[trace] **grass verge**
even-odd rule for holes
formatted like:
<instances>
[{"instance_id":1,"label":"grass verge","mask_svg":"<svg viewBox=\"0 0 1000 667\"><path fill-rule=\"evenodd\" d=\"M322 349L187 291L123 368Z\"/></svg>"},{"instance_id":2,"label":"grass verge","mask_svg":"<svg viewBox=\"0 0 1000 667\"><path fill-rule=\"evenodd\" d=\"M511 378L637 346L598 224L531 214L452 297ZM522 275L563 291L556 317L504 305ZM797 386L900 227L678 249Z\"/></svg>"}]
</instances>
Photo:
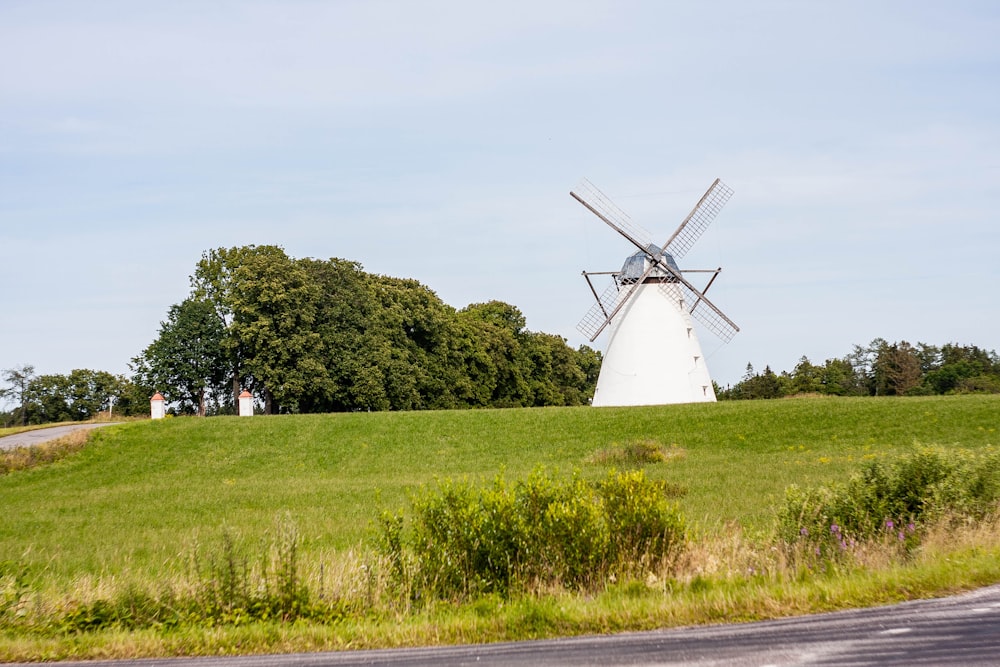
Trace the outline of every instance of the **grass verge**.
<instances>
[{"instance_id":1,"label":"grass verge","mask_svg":"<svg viewBox=\"0 0 1000 667\"><path fill-rule=\"evenodd\" d=\"M220 655L400 647L521 640L778 618L794 615L876 605L954 593L1000 581L1000 531L996 523L932 532L912 561L896 564L863 562L823 572L782 568L772 551L772 565L755 573L744 568L748 555L745 550L716 540L703 543L676 575L610 583L595 596L579 596L562 591L510 597L488 595L463 604L439 602L417 608L402 608L386 598L363 612L321 622L303 621L288 624L277 620L222 624L184 624L127 631L119 628L41 636L6 634L0 637L0 661L121 658L194 655ZM707 559L716 562L711 571L690 565Z\"/></svg>"}]
</instances>

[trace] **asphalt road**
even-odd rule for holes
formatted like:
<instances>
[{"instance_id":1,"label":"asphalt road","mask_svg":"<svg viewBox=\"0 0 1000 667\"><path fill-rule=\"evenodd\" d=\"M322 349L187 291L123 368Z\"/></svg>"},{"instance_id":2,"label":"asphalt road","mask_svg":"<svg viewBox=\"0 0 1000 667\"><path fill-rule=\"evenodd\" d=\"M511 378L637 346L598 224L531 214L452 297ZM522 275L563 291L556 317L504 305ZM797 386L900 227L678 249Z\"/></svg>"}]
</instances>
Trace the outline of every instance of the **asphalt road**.
<instances>
[{"instance_id":1,"label":"asphalt road","mask_svg":"<svg viewBox=\"0 0 1000 667\"><path fill-rule=\"evenodd\" d=\"M0 438L0 450L14 449L18 447L28 447L40 444L47 441L63 437L77 430L87 430L112 425L118 422L106 422L108 423L79 424L60 426L23 432Z\"/></svg>"},{"instance_id":2,"label":"asphalt road","mask_svg":"<svg viewBox=\"0 0 1000 667\"><path fill-rule=\"evenodd\" d=\"M912 665L956 666L1000 665L1000 586L993 586L954 597L910 602L897 605L763 622L526 642L410 649L238 657L189 658L61 663L63 667L315 667L354 665L419 666L501 665L538 666L598 666L602 667L668 665L728 666L801 665L853 666Z\"/></svg>"}]
</instances>

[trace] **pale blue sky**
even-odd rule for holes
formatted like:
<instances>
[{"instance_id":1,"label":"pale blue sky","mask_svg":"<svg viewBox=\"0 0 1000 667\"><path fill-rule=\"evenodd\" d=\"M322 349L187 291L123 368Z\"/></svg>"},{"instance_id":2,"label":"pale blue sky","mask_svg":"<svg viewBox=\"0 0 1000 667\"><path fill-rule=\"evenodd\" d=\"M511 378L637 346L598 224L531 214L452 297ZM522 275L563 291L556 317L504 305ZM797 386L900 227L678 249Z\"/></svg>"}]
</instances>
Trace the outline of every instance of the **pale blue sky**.
<instances>
[{"instance_id":1,"label":"pale blue sky","mask_svg":"<svg viewBox=\"0 0 1000 667\"><path fill-rule=\"evenodd\" d=\"M31 362L40 374L88 368L126 374L128 361L152 341L169 306L184 299L195 263L205 249L254 243L282 245L291 256L356 259L370 272L419 279L455 308L496 298L521 307L530 329L560 334L575 346L586 341L574 328L592 300L580 271L617 269L632 248L569 197L568 191L586 176L657 237L666 237L717 175L736 193L681 268L725 267L709 295L743 330L727 346L703 331L702 342L713 377L723 385L738 381L747 363L790 370L802 354L819 363L877 337L1000 348L1000 230L1000 6L993 2L613 2L323 2L317 1L67 2L0 0L0 369Z\"/></svg>"}]
</instances>

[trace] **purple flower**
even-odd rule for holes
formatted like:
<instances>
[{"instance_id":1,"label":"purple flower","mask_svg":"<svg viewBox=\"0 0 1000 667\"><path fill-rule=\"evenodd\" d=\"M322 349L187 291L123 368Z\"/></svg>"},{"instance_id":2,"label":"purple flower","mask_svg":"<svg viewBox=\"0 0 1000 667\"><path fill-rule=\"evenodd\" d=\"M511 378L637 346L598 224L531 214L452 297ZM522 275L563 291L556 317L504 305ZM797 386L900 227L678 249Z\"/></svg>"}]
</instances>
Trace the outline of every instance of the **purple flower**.
<instances>
[{"instance_id":1,"label":"purple flower","mask_svg":"<svg viewBox=\"0 0 1000 667\"><path fill-rule=\"evenodd\" d=\"M832 533L836 534L840 532L840 527L836 524L832 524L830 529Z\"/></svg>"},{"instance_id":2,"label":"purple flower","mask_svg":"<svg viewBox=\"0 0 1000 667\"><path fill-rule=\"evenodd\" d=\"M809 532L808 532L807 528L803 527L800 530L800 535L804 536L808 536Z\"/></svg>"},{"instance_id":3,"label":"purple flower","mask_svg":"<svg viewBox=\"0 0 1000 667\"><path fill-rule=\"evenodd\" d=\"M898 538L900 541L904 540L904 534L901 530L898 534Z\"/></svg>"},{"instance_id":4,"label":"purple flower","mask_svg":"<svg viewBox=\"0 0 1000 667\"><path fill-rule=\"evenodd\" d=\"M911 532L915 531L915 526L912 522L907 525L907 529L910 533Z\"/></svg>"},{"instance_id":5,"label":"purple flower","mask_svg":"<svg viewBox=\"0 0 1000 667\"><path fill-rule=\"evenodd\" d=\"M886 528L890 530L894 528L894 523L891 519L887 519L885 523Z\"/></svg>"}]
</instances>

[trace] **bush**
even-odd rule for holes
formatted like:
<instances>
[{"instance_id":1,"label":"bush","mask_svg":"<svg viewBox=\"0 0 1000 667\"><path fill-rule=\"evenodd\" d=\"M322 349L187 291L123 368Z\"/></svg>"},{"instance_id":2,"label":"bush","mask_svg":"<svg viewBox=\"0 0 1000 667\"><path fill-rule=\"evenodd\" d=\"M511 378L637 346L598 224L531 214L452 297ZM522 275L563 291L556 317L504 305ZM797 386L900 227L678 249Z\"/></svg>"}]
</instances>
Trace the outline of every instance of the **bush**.
<instances>
[{"instance_id":1,"label":"bush","mask_svg":"<svg viewBox=\"0 0 1000 667\"><path fill-rule=\"evenodd\" d=\"M612 472L596 486L577 478L561 482L539 471L512 485L499 475L489 487L475 488L468 483L446 480L433 490L425 490L412 500L412 528L406 533L402 515L383 514L380 544L383 555L390 561L398 582L413 593L445 598L467 597L485 593L507 594L511 589L560 585L575 589L588 589L613 574L636 572L674 557L684 544L685 525L675 506L668 501L670 490L666 484L647 479L642 470L622 473Z\"/></svg>"},{"instance_id":2,"label":"bush","mask_svg":"<svg viewBox=\"0 0 1000 667\"><path fill-rule=\"evenodd\" d=\"M878 539L895 539L907 552L919 543L919 530L930 522L947 517L976 521L996 513L1000 499L1000 455L994 452L978 455L965 451L948 451L938 448L921 448L888 464L875 461L869 462L845 484L833 484L806 490L794 486L787 488L784 505L778 517L778 538L793 554L824 559L848 552L856 543Z\"/></svg>"}]
</instances>

